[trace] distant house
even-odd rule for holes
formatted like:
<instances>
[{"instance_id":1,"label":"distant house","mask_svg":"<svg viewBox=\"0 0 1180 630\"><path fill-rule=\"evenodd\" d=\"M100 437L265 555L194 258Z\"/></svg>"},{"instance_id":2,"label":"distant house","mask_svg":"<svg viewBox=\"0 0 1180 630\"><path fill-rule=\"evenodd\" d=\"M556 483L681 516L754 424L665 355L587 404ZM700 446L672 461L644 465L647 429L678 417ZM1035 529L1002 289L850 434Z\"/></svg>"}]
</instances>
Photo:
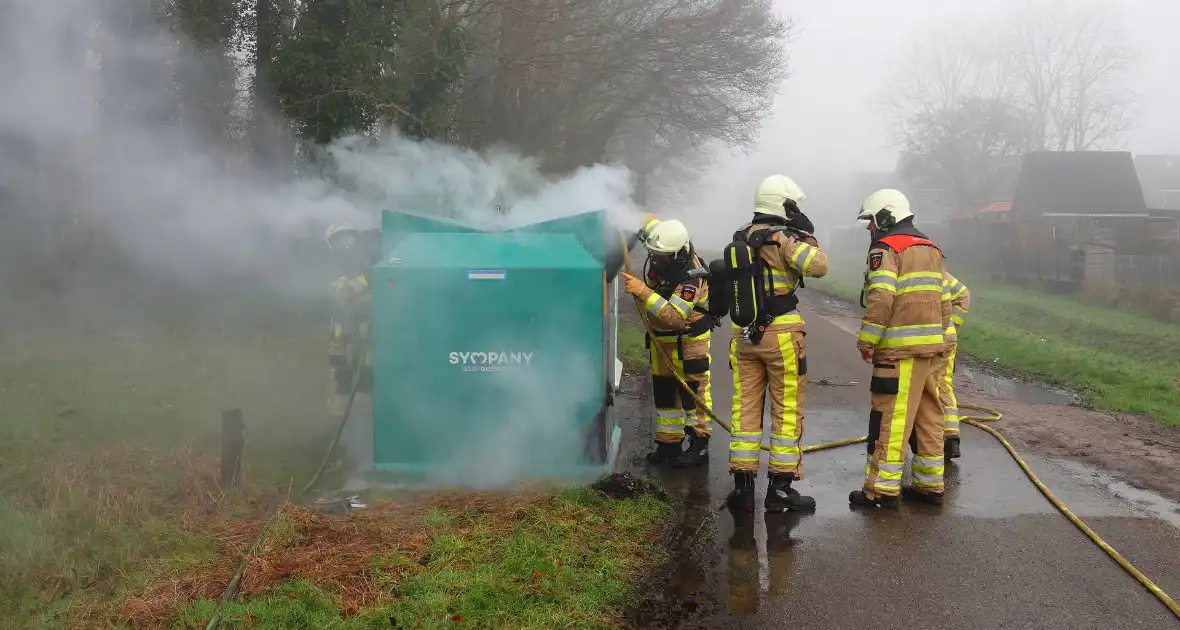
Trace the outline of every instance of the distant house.
<instances>
[{"instance_id":1,"label":"distant house","mask_svg":"<svg viewBox=\"0 0 1180 630\"><path fill-rule=\"evenodd\" d=\"M1138 263L1135 257L1157 252L1159 247L1151 240L1151 218L1132 156L1129 152L1091 151L1087 152L1047 152L1031 153L1026 157L1013 202L1011 216L1022 225L1014 233L1025 252L1056 251L1058 258L1070 257L1073 280L1092 288L1129 285L1131 275L1126 271ZM1043 274L1044 264L1037 264L1032 273ZM1051 265L1060 274L1062 259Z\"/></svg>"},{"instance_id":2,"label":"distant house","mask_svg":"<svg viewBox=\"0 0 1180 630\"><path fill-rule=\"evenodd\" d=\"M1088 151L1084 152L1034 152L1026 155L1013 198L1011 212L1014 219L1029 219L1049 216L1092 215L1147 215L1148 209L1132 157L1129 152Z\"/></svg>"},{"instance_id":3,"label":"distant house","mask_svg":"<svg viewBox=\"0 0 1180 630\"><path fill-rule=\"evenodd\" d=\"M1139 173L1130 152L1087 152L1037 152L1026 154L1011 203L992 202L955 216L952 242L956 259L1012 282L1032 282L1053 290L1078 291L1138 290L1152 292L1175 290L1180 273L1180 211L1150 209L1144 191L1153 189L1139 180L1152 178L1153 173Z\"/></svg>"}]
</instances>

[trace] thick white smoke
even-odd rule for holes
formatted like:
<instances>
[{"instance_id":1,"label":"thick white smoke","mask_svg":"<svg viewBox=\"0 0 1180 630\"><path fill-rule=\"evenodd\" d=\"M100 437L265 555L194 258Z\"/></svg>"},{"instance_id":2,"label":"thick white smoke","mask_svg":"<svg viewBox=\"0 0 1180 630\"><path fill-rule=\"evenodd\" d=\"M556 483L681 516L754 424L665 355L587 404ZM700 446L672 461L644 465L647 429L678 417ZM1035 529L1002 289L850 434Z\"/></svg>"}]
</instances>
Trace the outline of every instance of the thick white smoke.
<instances>
[{"instance_id":1,"label":"thick white smoke","mask_svg":"<svg viewBox=\"0 0 1180 630\"><path fill-rule=\"evenodd\" d=\"M428 141L416 141L395 134L374 145L352 136L335 142L328 149L341 176L353 183L369 206L449 216L483 230L496 230L601 209L616 223L633 229L637 210L630 200L633 191L630 171L620 165L600 164L582 168L568 176L553 178L543 176L538 160L504 148L478 153L461 147Z\"/></svg>"},{"instance_id":2,"label":"thick white smoke","mask_svg":"<svg viewBox=\"0 0 1180 630\"><path fill-rule=\"evenodd\" d=\"M497 205L512 208L512 223L525 223L604 207L630 227L635 221L628 170L601 164L555 180L543 177L534 161L504 150L481 155L465 149L388 133L377 145L354 138L342 139L326 150L337 162L333 182L349 181L348 191L316 175L274 177L273 173L291 172L290 163L253 168L242 155L247 142L173 124L174 111L197 111L207 106L193 92L178 98L166 69L180 64L202 77L202 62L185 54L177 34L152 27L125 28L127 9L137 0L15 0L0 6L0 153L0 204L5 216L70 215L108 234L139 268L198 289L215 289L222 280L254 274L272 264L276 245L297 238L319 238L328 223L341 220L363 228L379 226L382 207L451 216L483 228L496 228L509 220L494 211ZM266 271L276 288L302 296L321 298L324 290L320 277L303 283L297 270ZM292 155L287 145L269 153ZM21 225L44 225L47 221L26 220Z\"/></svg>"},{"instance_id":3,"label":"thick white smoke","mask_svg":"<svg viewBox=\"0 0 1180 630\"><path fill-rule=\"evenodd\" d=\"M114 310L118 322L133 311L140 322L152 323L160 312L143 306L154 287L176 285L210 303L224 303L228 284L262 287L289 300L325 301L330 278L295 252L325 253L322 232L334 220L366 228L379 227L382 208L448 216L488 231L604 208L619 226L633 232L640 218L631 201L631 175L624 167L604 165L589 166L566 177L544 177L535 161L503 148L482 153L388 133L377 144L358 137L342 139L322 151L333 159L331 179L299 169L290 142L274 141L262 151L276 162L260 165L248 153L254 140L242 129L230 134L200 123L204 114L217 119L200 90L174 91L172 69L179 63L193 76L216 73L176 41L177 35L151 25L127 25L128 9L142 0L13 0L0 4L0 216L0 252L2 272L68 256L98 269L105 283L75 283L70 317L90 321L101 308ZM577 355L564 357L565 370L534 379L505 380L520 395L519 412L506 415L511 421L471 440L462 451L479 455L448 466L449 481L483 476L498 484L528 473L528 460L577 453L582 436L564 425L584 396L565 390L570 379L595 383L592 372ZM91 225L96 241L112 243L121 267L109 267L105 258L61 246L57 234L62 225ZM258 121L246 98L239 98L229 121ZM368 434L349 445L364 453ZM121 287L118 297L110 298L111 277ZM47 312L24 303L34 318ZM554 347L549 352L567 356L572 350ZM161 282L145 286L144 275ZM268 129L284 127L267 119Z\"/></svg>"}]
</instances>

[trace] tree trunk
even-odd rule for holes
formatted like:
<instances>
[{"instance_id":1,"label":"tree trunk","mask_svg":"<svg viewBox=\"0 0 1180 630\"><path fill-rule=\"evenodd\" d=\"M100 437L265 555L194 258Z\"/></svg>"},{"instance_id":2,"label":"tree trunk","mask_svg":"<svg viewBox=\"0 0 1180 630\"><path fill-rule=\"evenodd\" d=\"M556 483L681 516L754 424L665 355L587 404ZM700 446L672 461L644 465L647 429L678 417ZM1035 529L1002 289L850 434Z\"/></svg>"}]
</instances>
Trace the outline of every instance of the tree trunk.
<instances>
[{"instance_id":1,"label":"tree trunk","mask_svg":"<svg viewBox=\"0 0 1180 630\"><path fill-rule=\"evenodd\" d=\"M276 130L272 128L270 113L274 104L274 91L270 81L272 65L279 36L280 19L275 0L255 0L255 41L254 80L252 98L252 116L254 124L251 129L251 143L257 163L270 163L275 156Z\"/></svg>"}]
</instances>

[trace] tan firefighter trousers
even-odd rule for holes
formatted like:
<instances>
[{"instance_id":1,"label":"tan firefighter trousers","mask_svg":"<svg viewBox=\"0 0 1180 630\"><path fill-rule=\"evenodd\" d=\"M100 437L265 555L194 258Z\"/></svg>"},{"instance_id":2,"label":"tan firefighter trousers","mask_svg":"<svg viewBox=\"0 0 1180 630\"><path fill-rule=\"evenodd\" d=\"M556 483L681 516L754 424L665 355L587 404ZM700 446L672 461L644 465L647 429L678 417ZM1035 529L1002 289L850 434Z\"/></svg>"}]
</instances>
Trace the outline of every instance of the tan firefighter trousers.
<instances>
[{"instance_id":1,"label":"tan firefighter trousers","mask_svg":"<svg viewBox=\"0 0 1180 630\"><path fill-rule=\"evenodd\" d=\"M730 362L733 373L732 434L730 440L729 470L758 471L766 395L770 393L770 444L769 471L773 473L793 473L796 479L802 479L802 439L806 385L806 355L804 332L797 330L776 330L772 327L767 330L757 345L746 344L736 328L730 347Z\"/></svg>"},{"instance_id":2,"label":"tan firefighter trousers","mask_svg":"<svg viewBox=\"0 0 1180 630\"><path fill-rule=\"evenodd\" d=\"M948 341L946 354L941 368L940 393L940 399L943 407L944 425L944 436L949 437L956 437L960 435L960 424L957 398L954 391L953 378L955 371L955 367L957 348L957 343Z\"/></svg>"},{"instance_id":3,"label":"tan firefighter trousers","mask_svg":"<svg viewBox=\"0 0 1180 630\"><path fill-rule=\"evenodd\" d=\"M712 403L710 381L710 349L711 333L706 333L698 338L680 342L648 339L651 366L653 398L656 416L655 441L667 443L682 443L689 429L699 436L711 436L711 431L708 414L698 410L695 398L683 390L676 376L680 376L711 408ZM660 343L673 365L675 372L670 371L656 348L656 343Z\"/></svg>"},{"instance_id":4,"label":"tan firefighter trousers","mask_svg":"<svg viewBox=\"0 0 1180 630\"><path fill-rule=\"evenodd\" d=\"M943 492L943 461L944 426L943 411L939 396L943 362L942 357L912 357L892 361L874 360L870 389L872 402L867 443L868 457L864 490L869 498L900 495L906 452L912 433L916 433L917 450L913 460L914 486L916 490L939 493Z\"/></svg>"}]
</instances>

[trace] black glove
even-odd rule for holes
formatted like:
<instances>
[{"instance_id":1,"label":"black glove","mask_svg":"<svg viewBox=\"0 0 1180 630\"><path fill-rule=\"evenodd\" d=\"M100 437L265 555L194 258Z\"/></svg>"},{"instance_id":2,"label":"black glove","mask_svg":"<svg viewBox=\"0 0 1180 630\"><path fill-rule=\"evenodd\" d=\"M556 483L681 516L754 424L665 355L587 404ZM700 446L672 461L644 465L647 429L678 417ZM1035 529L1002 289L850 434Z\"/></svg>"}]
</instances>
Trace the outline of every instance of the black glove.
<instances>
[{"instance_id":1,"label":"black glove","mask_svg":"<svg viewBox=\"0 0 1180 630\"><path fill-rule=\"evenodd\" d=\"M788 226L807 233L808 234L814 234L815 228L812 222L802 211L798 211L792 216L788 222Z\"/></svg>"}]
</instances>

